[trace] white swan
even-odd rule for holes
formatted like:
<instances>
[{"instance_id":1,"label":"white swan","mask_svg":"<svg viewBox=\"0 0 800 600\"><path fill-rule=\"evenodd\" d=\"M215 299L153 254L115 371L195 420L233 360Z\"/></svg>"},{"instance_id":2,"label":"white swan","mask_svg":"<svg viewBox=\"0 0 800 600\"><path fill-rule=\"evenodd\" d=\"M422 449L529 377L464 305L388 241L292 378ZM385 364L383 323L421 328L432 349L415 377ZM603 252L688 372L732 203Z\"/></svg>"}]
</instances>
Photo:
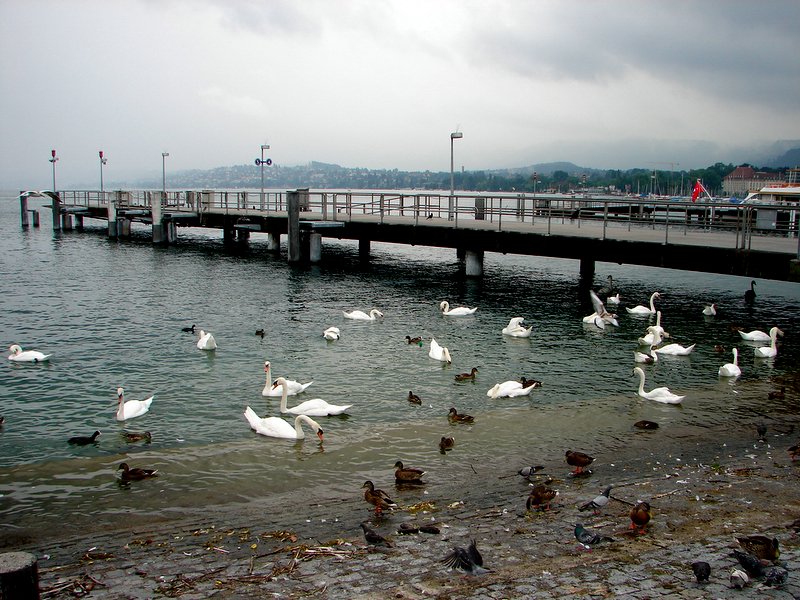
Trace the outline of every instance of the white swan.
<instances>
[{"instance_id":1,"label":"white swan","mask_svg":"<svg viewBox=\"0 0 800 600\"><path fill-rule=\"evenodd\" d=\"M776 327L770 328L770 345L763 347L757 348L753 351L756 358L774 358L777 354L777 348L776 344L778 335L783 336L783 331Z\"/></svg>"},{"instance_id":2,"label":"white swan","mask_svg":"<svg viewBox=\"0 0 800 600\"><path fill-rule=\"evenodd\" d=\"M429 353L429 357L433 358L433 359L449 363L452 363L452 361L448 348L440 346L434 338L432 338L431 343L431 347Z\"/></svg>"},{"instance_id":3,"label":"white swan","mask_svg":"<svg viewBox=\"0 0 800 600\"><path fill-rule=\"evenodd\" d=\"M340 331L338 327L333 326L326 329L322 334L325 339L330 341L334 341L340 339Z\"/></svg>"},{"instance_id":4,"label":"white swan","mask_svg":"<svg viewBox=\"0 0 800 600\"><path fill-rule=\"evenodd\" d=\"M294 421L294 427L284 420L278 417L260 418L248 405L245 410L244 415L252 429L257 433L265 436L288 439L305 439L305 434L301 426L301 422L308 424L316 434L320 441L323 441L323 431L319 425L307 415L297 415Z\"/></svg>"},{"instance_id":5,"label":"white swan","mask_svg":"<svg viewBox=\"0 0 800 600\"><path fill-rule=\"evenodd\" d=\"M120 386L117 390L118 400L118 408L116 414L116 420L123 421L143 415L148 412L154 397L153 395L144 400L134 400L124 401L124 389Z\"/></svg>"},{"instance_id":6,"label":"white swan","mask_svg":"<svg viewBox=\"0 0 800 600\"><path fill-rule=\"evenodd\" d=\"M333 405L319 398L306 401L298 405L291 408L287 408L288 387L288 383L286 379L282 377L278 377L273 385L274 389L280 387L282 391L281 397L280 410L281 413L289 413L297 415L322 416L338 415L343 413L353 405Z\"/></svg>"},{"instance_id":7,"label":"white swan","mask_svg":"<svg viewBox=\"0 0 800 600\"><path fill-rule=\"evenodd\" d=\"M618 305L620 302L620 295L619 293L615 294L615 295L607 297L606 302L606 304L612 305Z\"/></svg>"},{"instance_id":8,"label":"white swan","mask_svg":"<svg viewBox=\"0 0 800 600\"><path fill-rule=\"evenodd\" d=\"M273 381L271 377L271 366L270 361L265 361L264 365L264 369L266 377L266 382L262 392L262 396L266 396L277 397L282 395L282 391L273 386ZM302 384L294 380L283 379L287 382L288 388L288 395L295 395L301 393L307 389L313 382L303 383Z\"/></svg>"},{"instance_id":9,"label":"white swan","mask_svg":"<svg viewBox=\"0 0 800 600\"><path fill-rule=\"evenodd\" d=\"M660 298L660 292L654 292L650 298L650 304L649 308L642 305L638 305L632 308L626 307L627 312L631 314L649 315L656 314L656 310L654 306L654 302L655 298Z\"/></svg>"},{"instance_id":10,"label":"white swan","mask_svg":"<svg viewBox=\"0 0 800 600\"><path fill-rule=\"evenodd\" d=\"M636 363L651 364L656 363L658 359L656 353L652 352L648 353L643 353L638 351L634 351L634 359Z\"/></svg>"},{"instance_id":11,"label":"white swan","mask_svg":"<svg viewBox=\"0 0 800 600\"><path fill-rule=\"evenodd\" d=\"M487 391L486 395L494 399L496 398L509 397L516 397L530 394L533 389L538 386L532 385L524 388L522 383L518 381L509 380L501 383L497 383Z\"/></svg>"},{"instance_id":12,"label":"white swan","mask_svg":"<svg viewBox=\"0 0 800 600\"><path fill-rule=\"evenodd\" d=\"M750 341L762 341L767 342L771 341L770 334L764 332L759 330L754 330L749 332L745 332L740 330L739 333L742 339Z\"/></svg>"},{"instance_id":13,"label":"white swan","mask_svg":"<svg viewBox=\"0 0 800 600\"><path fill-rule=\"evenodd\" d=\"M706 305L703 309L702 314L706 316L714 316L717 314L716 311L716 305L713 303L709 305Z\"/></svg>"},{"instance_id":14,"label":"white swan","mask_svg":"<svg viewBox=\"0 0 800 600\"><path fill-rule=\"evenodd\" d=\"M663 403L672 404L676 404L681 403L685 396L676 395L670 391L668 387L661 387L652 389L648 392L644 390L645 378L644 371L638 366L633 369L635 374L638 374L640 379L638 391L638 396L648 399Z\"/></svg>"},{"instance_id":15,"label":"white swan","mask_svg":"<svg viewBox=\"0 0 800 600\"><path fill-rule=\"evenodd\" d=\"M600 299L594 291L590 289L590 298L595 311L593 314L583 318L583 323L594 323L599 329L604 329L606 324L610 324L616 326L620 326L615 315L608 312Z\"/></svg>"},{"instance_id":16,"label":"white swan","mask_svg":"<svg viewBox=\"0 0 800 600\"><path fill-rule=\"evenodd\" d=\"M651 326L646 329L647 333L642 337L638 338L638 344L642 346L647 346L651 348L655 347L662 343L663 339L661 335L660 328L655 328L655 326Z\"/></svg>"},{"instance_id":17,"label":"white swan","mask_svg":"<svg viewBox=\"0 0 800 600\"><path fill-rule=\"evenodd\" d=\"M17 344L9 346L10 355L8 356L8 360L19 362L33 362L35 363L47 361L53 354L48 354L46 355L39 351L33 350L23 351L21 347Z\"/></svg>"},{"instance_id":18,"label":"white swan","mask_svg":"<svg viewBox=\"0 0 800 600\"><path fill-rule=\"evenodd\" d=\"M477 307L473 308L463 307L457 307L450 309L448 301L442 301L439 306L440 310L441 310L443 315L448 316L463 316L470 315L476 312Z\"/></svg>"},{"instance_id":19,"label":"white swan","mask_svg":"<svg viewBox=\"0 0 800 600\"><path fill-rule=\"evenodd\" d=\"M532 326L526 328L520 324L524 321L524 317L515 317L511 319L506 327L502 329L502 334L514 337L526 338L531 336L532 332Z\"/></svg>"},{"instance_id":20,"label":"white swan","mask_svg":"<svg viewBox=\"0 0 800 600\"><path fill-rule=\"evenodd\" d=\"M693 344L687 347L685 347L675 343L671 343L673 344L668 344L659 348L655 348L654 350L656 353L676 356L686 356L690 354L695 348L696 344Z\"/></svg>"},{"instance_id":21,"label":"white swan","mask_svg":"<svg viewBox=\"0 0 800 600\"><path fill-rule=\"evenodd\" d=\"M741 370L738 364L738 352L737 348L732 348L733 358L733 363L727 363L720 367L718 373L719 377L739 377L741 374Z\"/></svg>"},{"instance_id":22,"label":"white swan","mask_svg":"<svg viewBox=\"0 0 800 600\"><path fill-rule=\"evenodd\" d=\"M200 330L199 335L199 339L197 343L197 348L203 350L211 351L216 349L217 345L215 340L213 336L210 332L205 332L204 330Z\"/></svg>"},{"instance_id":23,"label":"white swan","mask_svg":"<svg viewBox=\"0 0 800 600\"><path fill-rule=\"evenodd\" d=\"M372 309L368 314L360 310L355 310L349 313L344 311L343 312L344 317L350 319L354 320L371 321L375 321L379 317L384 317L383 313L377 309Z\"/></svg>"}]
</instances>

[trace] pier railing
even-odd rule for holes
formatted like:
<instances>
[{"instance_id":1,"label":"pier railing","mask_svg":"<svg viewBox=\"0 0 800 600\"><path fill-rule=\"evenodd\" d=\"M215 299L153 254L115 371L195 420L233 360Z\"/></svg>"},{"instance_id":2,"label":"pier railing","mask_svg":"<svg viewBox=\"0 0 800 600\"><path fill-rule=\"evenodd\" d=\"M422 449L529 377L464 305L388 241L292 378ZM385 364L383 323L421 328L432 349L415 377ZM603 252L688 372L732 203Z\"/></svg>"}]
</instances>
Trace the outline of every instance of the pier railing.
<instances>
[{"instance_id":1,"label":"pier railing","mask_svg":"<svg viewBox=\"0 0 800 600\"><path fill-rule=\"evenodd\" d=\"M698 231L726 233L735 248L749 249L754 237L798 237L800 210L797 204L743 204L682 199L618 197L597 197L549 194L498 194L484 193L410 192L331 190L299 190L302 218L332 221L365 220L396 223L435 224L456 228L462 227L516 231L535 231L550 234L569 229L578 234L619 238L643 229L663 232L663 243L668 244L672 238ZM63 205L100 206L113 202L118 210L151 208L154 202L160 202L163 213L223 213L241 216L286 215L287 191L227 190L169 191L136 190L132 191L59 191Z\"/></svg>"}]
</instances>

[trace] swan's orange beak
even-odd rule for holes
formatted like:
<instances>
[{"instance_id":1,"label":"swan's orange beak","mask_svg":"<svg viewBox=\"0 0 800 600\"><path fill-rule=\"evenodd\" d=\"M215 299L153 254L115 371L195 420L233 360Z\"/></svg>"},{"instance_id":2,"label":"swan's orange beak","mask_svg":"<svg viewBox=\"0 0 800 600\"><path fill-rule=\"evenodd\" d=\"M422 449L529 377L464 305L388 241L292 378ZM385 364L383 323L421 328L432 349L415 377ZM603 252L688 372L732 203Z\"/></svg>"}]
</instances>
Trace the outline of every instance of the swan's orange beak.
<instances>
[{"instance_id":1,"label":"swan's orange beak","mask_svg":"<svg viewBox=\"0 0 800 600\"><path fill-rule=\"evenodd\" d=\"M324 433L322 429L320 429L317 431L317 435L321 443L322 441L323 443L323 433Z\"/></svg>"}]
</instances>

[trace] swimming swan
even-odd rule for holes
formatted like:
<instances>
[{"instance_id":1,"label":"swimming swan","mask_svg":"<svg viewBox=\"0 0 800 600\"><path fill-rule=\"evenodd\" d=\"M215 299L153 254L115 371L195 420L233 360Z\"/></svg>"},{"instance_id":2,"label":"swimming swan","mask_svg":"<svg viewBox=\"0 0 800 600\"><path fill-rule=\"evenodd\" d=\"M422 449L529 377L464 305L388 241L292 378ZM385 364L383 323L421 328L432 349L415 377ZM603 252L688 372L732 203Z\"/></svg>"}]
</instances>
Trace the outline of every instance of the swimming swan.
<instances>
[{"instance_id":1,"label":"swimming swan","mask_svg":"<svg viewBox=\"0 0 800 600\"><path fill-rule=\"evenodd\" d=\"M641 397L663 403L672 404L676 404L680 403L686 396L680 396L673 393L666 387L655 388L648 392L644 391L645 377L644 371L638 366L633 369L634 373L639 375L640 383L639 382L638 395Z\"/></svg>"},{"instance_id":2,"label":"swimming swan","mask_svg":"<svg viewBox=\"0 0 800 600\"><path fill-rule=\"evenodd\" d=\"M210 332L205 332L204 330L200 330L199 335L199 339L197 343L197 348L203 350L211 351L216 349L217 345L215 340L213 336Z\"/></svg>"},{"instance_id":3,"label":"swimming swan","mask_svg":"<svg viewBox=\"0 0 800 600\"><path fill-rule=\"evenodd\" d=\"M532 332L532 326L526 328L520 324L524 321L524 317L515 317L511 319L506 327L502 329L502 334L513 337L526 338L531 336Z\"/></svg>"},{"instance_id":4,"label":"swimming swan","mask_svg":"<svg viewBox=\"0 0 800 600\"><path fill-rule=\"evenodd\" d=\"M452 361L448 348L440 346L434 338L432 338L431 343L431 347L429 353L429 357L433 358L433 359L449 363L452 363Z\"/></svg>"},{"instance_id":5,"label":"swimming swan","mask_svg":"<svg viewBox=\"0 0 800 600\"><path fill-rule=\"evenodd\" d=\"M326 329L322 334L325 339L330 341L334 341L340 339L340 331L338 327L333 326Z\"/></svg>"},{"instance_id":6,"label":"swimming swan","mask_svg":"<svg viewBox=\"0 0 800 600\"><path fill-rule=\"evenodd\" d=\"M705 306L702 311L702 314L706 316L714 316L718 313L716 311L716 306L713 302L712 304L708 305Z\"/></svg>"},{"instance_id":7,"label":"swimming swan","mask_svg":"<svg viewBox=\"0 0 800 600\"><path fill-rule=\"evenodd\" d=\"M266 377L266 383L262 391L262 396L266 396L277 397L282 395L282 391L273 386L273 381L271 377L271 366L270 361L265 361L264 365L264 369ZM313 382L304 383L302 384L294 380L283 379L287 382L288 388L288 395L295 395L301 393L307 389Z\"/></svg>"},{"instance_id":8,"label":"swimming swan","mask_svg":"<svg viewBox=\"0 0 800 600\"><path fill-rule=\"evenodd\" d=\"M443 315L448 316L463 316L470 315L476 312L477 307L473 308L463 307L457 307L450 309L448 301L442 301L439 306L440 310L441 310Z\"/></svg>"},{"instance_id":9,"label":"swimming swan","mask_svg":"<svg viewBox=\"0 0 800 600\"><path fill-rule=\"evenodd\" d=\"M531 385L526 387L518 381L509 380L495 385L487 391L486 395L494 399L505 397L516 397L530 394L532 390L539 386Z\"/></svg>"},{"instance_id":10,"label":"swimming swan","mask_svg":"<svg viewBox=\"0 0 800 600\"><path fill-rule=\"evenodd\" d=\"M124 401L124 389L120 386L117 390L118 400L118 408L116 414L116 420L123 421L143 415L148 412L150 406L155 396L151 396L144 400L134 400Z\"/></svg>"},{"instance_id":11,"label":"swimming swan","mask_svg":"<svg viewBox=\"0 0 800 600\"><path fill-rule=\"evenodd\" d=\"M739 329L739 333L742 339L750 341L763 341L767 342L772 341L769 334L759 330L754 330L749 332L745 332Z\"/></svg>"},{"instance_id":12,"label":"swimming swan","mask_svg":"<svg viewBox=\"0 0 800 600\"><path fill-rule=\"evenodd\" d=\"M676 356L686 356L690 354L695 348L696 344L693 344L687 347L685 347L675 343L671 343L673 344L668 344L659 348L655 348L654 350L656 353Z\"/></svg>"},{"instance_id":13,"label":"swimming swan","mask_svg":"<svg viewBox=\"0 0 800 600\"><path fill-rule=\"evenodd\" d=\"M656 363L658 359L656 353L652 352L648 353L643 353L638 351L634 351L634 359L636 363L651 364Z\"/></svg>"},{"instance_id":14,"label":"swimming swan","mask_svg":"<svg viewBox=\"0 0 800 600\"><path fill-rule=\"evenodd\" d=\"M783 336L784 332L777 327L770 328L770 345L754 349L755 358L774 358L777 354L777 350L776 343L778 334L779 335Z\"/></svg>"},{"instance_id":15,"label":"swimming swan","mask_svg":"<svg viewBox=\"0 0 800 600\"><path fill-rule=\"evenodd\" d=\"M297 415L318 416L340 415L353 405L333 405L319 398L306 401L298 405L287 409L288 383L284 377L278 377L273 385L273 388L281 388L282 392L281 396L280 413L289 413Z\"/></svg>"},{"instance_id":16,"label":"swimming swan","mask_svg":"<svg viewBox=\"0 0 800 600\"><path fill-rule=\"evenodd\" d=\"M727 363L720 367L718 373L719 377L739 377L741 374L741 370L738 364L738 352L737 348L732 348L733 358L733 363Z\"/></svg>"},{"instance_id":17,"label":"swimming swan","mask_svg":"<svg viewBox=\"0 0 800 600\"><path fill-rule=\"evenodd\" d=\"M379 317L384 317L383 313L377 309L372 309L368 314L364 312L359 310L355 310L349 313L344 311L343 312L344 317L350 319L354 320L371 321L375 321Z\"/></svg>"},{"instance_id":18,"label":"swimming swan","mask_svg":"<svg viewBox=\"0 0 800 600\"><path fill-rule=\"evenodd\" d=\"M323 439L323 430L315 421L306 415L297 415L293 426L281 418L277 417L260 418L248 405L245 410L244 415L252 429L257 433L266 436L287 439L295 439L300 440L305 438L305 434L301 426L301 422L304 422L310 426L322 443Z\"/></svg>"},{"instance_id":19,"label":"swimming swan","mask_svg":"<svg viewBox=\"0 0 800 600\"><path fill-rule=\"evenodd\" d=\"M642 305L634 306L636 307L630 308L626 307L627 312L631 314L648 315L656 314L656 310L654 306L654 302L655 298L660 298L660 292L654 292L650 298L650 304L649 308Z\"/></svg>"},{"instance_id":20,"label":"swimming swan","mask_svg":"<svg viewBox=\"0 0 800 600\"><path fill-rule=\"evenodd\" d=\"M595 311L593 314L583 318L583 323L592 323L600 329L604 329L606 324L610 324L616 326L620 326L615 315L608 312L597 294L592 290L590 290L590 298Z\"/></svg>"},{"instance_id":21,"label":"swimming swan","mask_svg":"<svg viewBox=\"0 0 800 600\"><path fill-rule=\"evenodd\" d=\"M9 346L10 355L8 356L8 360L19 362L33 362L35 363L47 361L53 354L46 355L39 351L33 350L23 351L21 347L17 344Z\"/></svg>"}]
</instances>

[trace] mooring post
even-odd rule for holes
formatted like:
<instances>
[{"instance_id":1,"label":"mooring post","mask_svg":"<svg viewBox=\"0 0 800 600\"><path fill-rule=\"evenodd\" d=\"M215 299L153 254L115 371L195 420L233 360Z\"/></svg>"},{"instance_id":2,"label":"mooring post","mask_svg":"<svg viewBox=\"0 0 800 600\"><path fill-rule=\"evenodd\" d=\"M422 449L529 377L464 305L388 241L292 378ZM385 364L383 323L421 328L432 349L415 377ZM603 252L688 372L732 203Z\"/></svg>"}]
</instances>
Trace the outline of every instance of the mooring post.
<instances>
[{"instance_id":1,"label":"mooring post","mask_svg":"<svg viewBox=\"0 0 800 600\"><path fill-rule=\"evenodd\" d=\"M0 599L31 600L38 600L40 596L39 589L37 561L35 555L25 552L8 552L0 554Z\"/></svg>"},{"instance_id":2,"label":"mooring post","mask_svg":"<svg viewBox=\"0 0 800 600\"><path fill-rule=\"evenodd\" d=\"M151 202L152 228L152 242L158 244L167 242L167 237L165 233L162 215L163 214L162 210L163 192L154 192L150 194Z\"/></svg>"},{"instance_id":3,"label":"mooring post","mask_svg":"<svg viewBox=\"0 0 800 600\"><path fill-rule=\"evenodd\" d=\"M302 261L301 246L301 240L299 224L300 204L300 195L299 190L287 191L287 213L288 221L287 225L288 241L288 263L294 263Z\"/></svg>"},{"instance_id":4,"label":"mooring post","mask_svg":"<svg viewBox=\"0 0 800 600\"><path fill-rule=\"evenodd\" d=\"M467 250L465 254L465 275L469 277L479 277L483 275L483 264L484 252L481 250Z\"/></svg>"},{"instance_id":5,"label":"mooring post","mask_svg":"<svg viewBox=\"0 0 800 600\"><path fill-rule=\"evenodd\" d=\"M61 231L61 205L60 198L56 193L51 197L52 201L52 209L53 227L54 231Z\"/></svg>"},{"instance_id":6,"label":"mooring post","mask_svg":"<svg viewBox=\"0 0 800 600\"><path fill-rule=\"evenodd\" d=\"M593 281L595 273L595 262L593 258L583 257L580 261L580 278L582 283L588 285L590 288Z\"/></svg>"},{"instance_id":7,"label":"mooring post","mask_svg":"<svg viewBox=\"0 0 800 600\"><path fill-rule=\"evenodd\" d=\"M365 261L369 259L370 255L370 250L371 244L369 239L359 239L359 252L360 260Z\"/></svg>"},{"instance_id":8,"label":"mooring post","mask_svg":"<svg viewBox=\"0 0 800 600\"><path fill-rule=\"evenodd\" d=\"M322 238L321 234L312 231L309 236L309 259L311 263L319 263L321 260L322 242Z\"/></svg>"},{"instance_id":9,"label":"mooring post","mask_svg":"<svg viewBox=\"0 0 800 600\"><path fill-rule=\"evenodd\" d=\"M116 238L118 234L117 223L117 208L120 198L121 192L117 192L117 198L109 201L107 207L107 215L108 237L112 238Z\"/></svg>"},{"instance_id":10,"label":"mooring post","mask_svg":"<svg viewBox=\"0 0 800 600\"><path fill-rule=\"evenodd\" d=\"M21 220L21 227L26 228L29 226L28 217L27 199L28 199L27 195L22 195L25 193L21 191L19 198L20 202Z\"/></svg>"}]
</instances>

